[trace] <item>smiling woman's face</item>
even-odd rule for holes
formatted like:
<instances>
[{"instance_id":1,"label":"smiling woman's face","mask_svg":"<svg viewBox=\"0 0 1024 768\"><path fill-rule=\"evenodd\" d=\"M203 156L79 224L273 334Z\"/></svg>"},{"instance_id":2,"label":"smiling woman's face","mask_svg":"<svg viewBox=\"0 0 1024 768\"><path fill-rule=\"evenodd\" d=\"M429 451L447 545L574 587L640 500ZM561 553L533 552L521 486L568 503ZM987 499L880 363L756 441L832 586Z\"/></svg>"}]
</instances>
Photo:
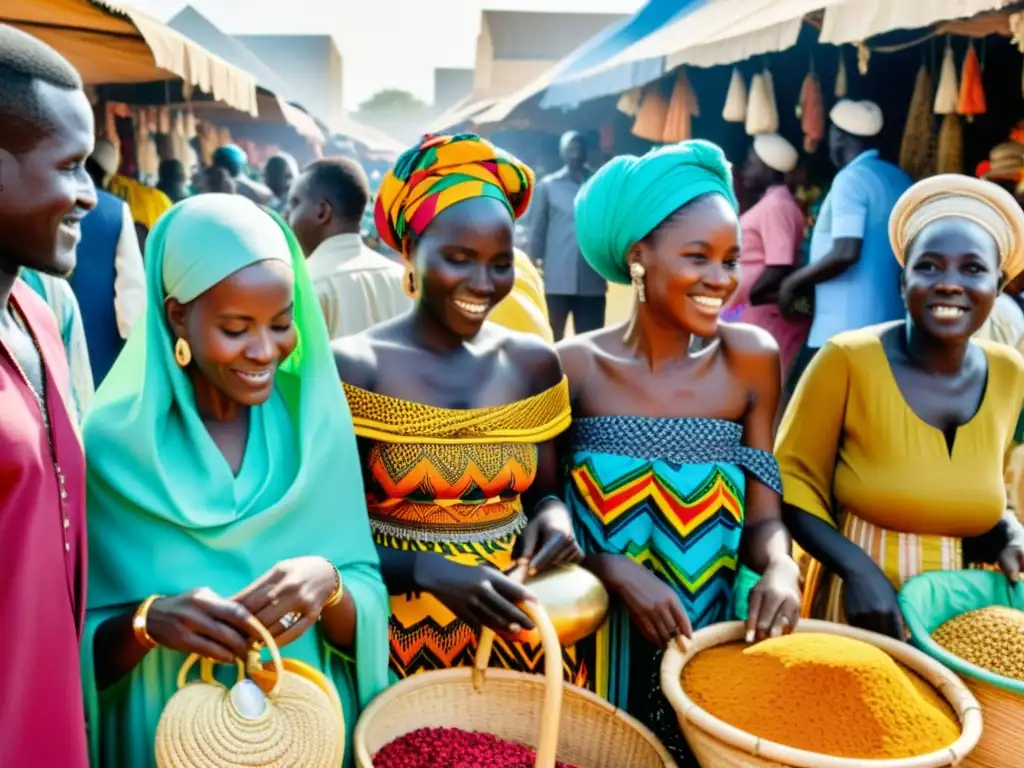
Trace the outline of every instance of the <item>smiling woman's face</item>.
<instances>
[{"instance_id":1,"label":"smiling woman's face","mask_svg":"<svg viewBox=\"0 0 1024 768\"><path fill-rule=\"evenodd\" d=\"M937 339L958 343L971 337L983 324L991 312L999 292L1000 276L998 251L995 240L983 227L966 219L944 218L927 225L914 239L908 248L902 283L902 291L908 314L914 325Z\"/></svg>"},{"instance_id":2,"label":"smiling woman's face","mask_svg":"<svg viewBox=\"0 0 1024 768\"><path fill-rule=\"evenodd\" d=\"M514 281L513 219L510 213L499 201L489 198L473 198L454 205L440 213L429 225L415 244L412 256L419 294L419 300L437 320L457 336L468 339L477 334L490 311L511 292Z\"/></svg>"},{"instance_id":3,"label":"smiling woman's face","mask_svg":"<svg viewBox=\"0 0 1024 768\"><path fill-rule=\"evenodd\" d=\"M296 347L297 335L293 322L294 296L294 274L289 265L280 261L269 260L253 264L232 274L185 306L171 297L166 301L167 317L175 336L186 340L192 349L192 373L200 375L232 401L245 406L260 405L268 400L272 392L277 368Z\"/></svg>"}]
</instances>

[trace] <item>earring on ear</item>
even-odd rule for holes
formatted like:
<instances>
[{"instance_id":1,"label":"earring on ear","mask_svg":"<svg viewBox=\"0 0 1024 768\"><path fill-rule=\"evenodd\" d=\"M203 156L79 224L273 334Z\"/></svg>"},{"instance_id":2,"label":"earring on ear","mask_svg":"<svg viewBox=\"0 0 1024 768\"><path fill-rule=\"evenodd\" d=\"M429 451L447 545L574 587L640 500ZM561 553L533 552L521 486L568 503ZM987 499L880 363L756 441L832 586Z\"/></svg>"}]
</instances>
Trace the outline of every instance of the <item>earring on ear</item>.
<instances>
[{"instance_id":1,"label":"earring on ear","mask_svg":"<svg viewBox=\"0 0 1024 768\"><path fill-rule=\"evenodd\" d=\"M636 262L632 262L629 269L631 279L631 283L637 294L637 300L641 303L646 302L645 287L643 279L646 273L646 271L642 264Z\"/></svg>"},{"instance_id":2,"label":"earring on ear","mask_svg":"<svg viewBox=\"0 0 1024 768\"><path fill-rule=\"evenodd\" d=\"M178 338L175 344L174 353L175 359L180 368L184 368L188 366L192 358L192 352L189 344L184 338Z\"/></svg>"},{"instance_id":3,"label":"earring on ear","mask_svg":"<svg viewBox=\"0 0 1024 768\"><path fill-rule=\"evenodd\" d=\"M414 272L412 266L407 264L406 267L406 271L403 280L403 290L410 299L416 299L418 294L418 289Z\"/></svg>"}]
</instances>

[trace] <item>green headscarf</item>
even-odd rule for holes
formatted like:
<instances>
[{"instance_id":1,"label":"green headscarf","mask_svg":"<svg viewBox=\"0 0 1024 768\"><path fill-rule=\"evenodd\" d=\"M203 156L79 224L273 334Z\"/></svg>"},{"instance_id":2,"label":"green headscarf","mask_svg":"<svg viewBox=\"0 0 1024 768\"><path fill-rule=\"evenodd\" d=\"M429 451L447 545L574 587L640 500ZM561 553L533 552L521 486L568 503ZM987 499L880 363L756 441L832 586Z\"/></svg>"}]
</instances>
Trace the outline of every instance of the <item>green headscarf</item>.
<instances>
[{"instance_id":1,"label":"green headscarf","mask_svg":"<svg viewBox=\"0 0 1024 768\"><path fill-rule=\"evenodd\" d=\"M652 150L642 157L626 155L616 157L603 166L583 185L575 200L575 224L578 243L584 257L593 269L610 282L629 284L631 280L626 260L629 249L649 234L675 211L702 195L716 192L726 198L734 210L738 210L730 165L719 146L701 140L690 140Z\"/></svg>"},{"instance_id":2,"label":"green headscarf","mask_svg":"<svg viewBox=\"0 0 1024 768\"><path fill-rule=\"evenodd\" d=\"M282 219L237 195L205 195L180 202L159 220L147 240L146 264L149 299L146 311L98 392L84 425L89 517L89 601L82 659L94 765L145 767L153 764L153 737L160 712L173 691L183 655L163 648L153 650L127 678L99 694L94 683L93 636L100 623L153 594L174 595L205 585L224 597L235 594L282 559L319 554L338 566L358 611L353 663L325 644L317 627L283 650L283 655L307 662L334 679L350 728L364 705L387 685L389 604L369 526L354 431L330 352L327 332L300 248ZM167 295L188 303L240 269L265 260L287 261L294 271L297 346L277 371L275 392L268 402L251 410L249 436L241 471L235 476L196 411L192 384L173 358L174 339L163 312Z\"/></svg>"}]
</instances>

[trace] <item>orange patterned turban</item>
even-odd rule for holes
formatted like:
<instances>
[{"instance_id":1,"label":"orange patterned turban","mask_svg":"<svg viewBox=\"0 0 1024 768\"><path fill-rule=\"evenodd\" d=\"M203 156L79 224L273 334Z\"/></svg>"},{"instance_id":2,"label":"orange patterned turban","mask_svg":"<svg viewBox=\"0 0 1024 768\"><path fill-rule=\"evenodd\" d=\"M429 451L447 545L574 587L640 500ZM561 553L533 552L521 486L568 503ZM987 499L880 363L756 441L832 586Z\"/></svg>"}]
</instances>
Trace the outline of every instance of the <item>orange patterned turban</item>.
<instances>
[{"instance_id":1,"label":"orange patterned turban","mask_svg":"<svg viewBox=\"0 0 1024 768\"><path fill-rule=\"evenodd\" d=\"M385 175L378 192L374 212L375 225L383 241L396 251L404 251L404 244L410 234L419 236L436 216L454 204L476 197L490 197L503 203L514 218L518 219L528 208L534 185L534 175L529 167L475 134L464 133L453 135L428 135L423 137L418 145L402 154L393 168Z\"/></svg>"}]
</instances>

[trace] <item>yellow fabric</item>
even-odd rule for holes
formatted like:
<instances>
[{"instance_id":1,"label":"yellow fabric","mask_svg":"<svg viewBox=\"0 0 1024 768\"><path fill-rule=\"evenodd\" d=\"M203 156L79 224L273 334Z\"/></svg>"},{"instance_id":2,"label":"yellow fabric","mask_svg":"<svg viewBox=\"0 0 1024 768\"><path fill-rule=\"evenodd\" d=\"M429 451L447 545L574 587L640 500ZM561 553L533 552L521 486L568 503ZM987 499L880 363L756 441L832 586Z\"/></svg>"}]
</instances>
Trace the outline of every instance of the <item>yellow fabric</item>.
<instances>
[{"instance_id":1,"label":"yellow fabric","mask_svg":"<svg viewBox=\"0 0 1024 768\"><path fill-rule=\"evenodd\" d=\"M143 184L133 179L118 174L113 176L108 185L108 191L126 201L131 211L134 222L144 226L151 231L157 220L174 205L165 193Z\"/></svg>"},{"instance_id":2,"label":"yellow fabric","mask_svg":"<svg viewBox=\"0 0 1024 768\"><path fill-rule=\"evenodd\" d=\"M543 280L539 272L524 252L516 248L514 255L515 283L511 293L491 311L488 317L490 321L512 330L537 335L549 343L554 343L554 338L549 319L544 292Z\"/></svg>"},{"instance_id":3,"label":"yellow fabric","mask_svg":"<svg viewBox=\"0 0 1024 768\"><path fill-rule=\"evenodd\" d=\"M958 431L951 457L942 432L926 424L909 408L898 387L879 338L883 325L836 335L818 352L803 376L783 418L776 445L786 502L841 528L847 513L878 527L897 532L958 538L986 533L1000 520L1007 503L1002 471L1024 397L1024 358L1009 348L983 341L976 342L984 349L990 366L986 392L978 413Z\"/></svg>"},{"instance_id":4,"label":"yellow fabric","mask_svg":"<svg viewBox=\"0 0 1024 768\"><path fill-rule=\"evenodd\" d=\"M343 385L353 417L356 436L392 443L433 444L541 443L552 439L566 430L571 421L568 381L564 376L560 383L535 396L501 406L472 409L450 409L417 403L376 393L347 384Z\"/></svg>"}]
</instances>

